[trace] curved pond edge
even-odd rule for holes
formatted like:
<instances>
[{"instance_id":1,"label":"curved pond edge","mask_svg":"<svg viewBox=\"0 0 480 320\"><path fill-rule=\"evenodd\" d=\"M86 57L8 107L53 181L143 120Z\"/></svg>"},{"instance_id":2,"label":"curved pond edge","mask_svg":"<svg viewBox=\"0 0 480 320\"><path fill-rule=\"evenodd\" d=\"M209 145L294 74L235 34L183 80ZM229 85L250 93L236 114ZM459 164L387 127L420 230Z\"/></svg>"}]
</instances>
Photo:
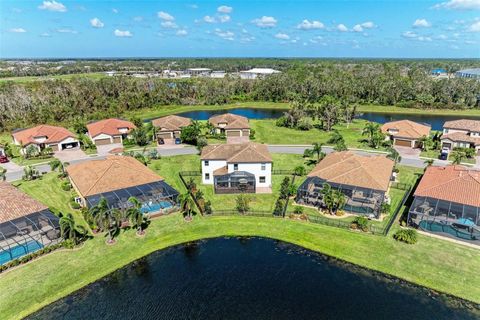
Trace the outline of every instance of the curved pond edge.
<instances>
[{"instance_id":1,"label":"curved pond edge","mask_svg":"<svg viewBox=\"0 0 480 320\"><path fill-rule=\"evenodd\" d=\"M379 271L375 269L366 267L359 264L342 259L302 245L294 242L276 237L255 234L252 231L252 234L222 234L210 236L192 237L192 239L187 241L175 243L149 251L143 255L127 262L111 271L97 278L83 284L77 288L64 292L59 296L54 299L40 303L37 307L23 313L18 313L19 319L22 319L30 315L35 313L51 304L68 296L110 275L119 270L137 262L154 253L159 251L168 250L181 246L193 245L200 242L221 238L233 238L244 239L252 238L267 239L294 246L300 250L304 250L311 254L315 254L330 260L342 267L349 268L353 268L360 271L366 272L375 277L382 277L387 280L403 286L410 286L419 289L433 297L440 297L445 303L450 302L455 302L452 306L467 308L471 310L480 310L480 304L470 300L439 290L430 288L426 286L407 280L401 277ZM52 256L57 252L53 252Z\"/></svg>"}]
</instances>

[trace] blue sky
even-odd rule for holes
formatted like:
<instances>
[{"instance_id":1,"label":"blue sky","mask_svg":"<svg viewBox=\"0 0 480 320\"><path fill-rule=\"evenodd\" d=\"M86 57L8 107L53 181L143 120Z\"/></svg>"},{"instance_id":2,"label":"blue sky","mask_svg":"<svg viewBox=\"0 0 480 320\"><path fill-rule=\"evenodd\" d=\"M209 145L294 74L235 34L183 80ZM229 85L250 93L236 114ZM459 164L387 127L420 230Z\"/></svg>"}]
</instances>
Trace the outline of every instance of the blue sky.
<instances>
[{"instance_id":1,"label":"blue sky","mask_svg":"<svg viewBox=\"0 0 480 320\"><path fill-rule=\"evenodd\" d=\"M0 58L41 57L286 57L393 57L406 58L423 57L480 58L480 0L395 1L391 0L377 1L304 1L300 0L254 1L210 1L206 0L190 1L132 1L0 0Z\"/></svg>"}]
</instances>

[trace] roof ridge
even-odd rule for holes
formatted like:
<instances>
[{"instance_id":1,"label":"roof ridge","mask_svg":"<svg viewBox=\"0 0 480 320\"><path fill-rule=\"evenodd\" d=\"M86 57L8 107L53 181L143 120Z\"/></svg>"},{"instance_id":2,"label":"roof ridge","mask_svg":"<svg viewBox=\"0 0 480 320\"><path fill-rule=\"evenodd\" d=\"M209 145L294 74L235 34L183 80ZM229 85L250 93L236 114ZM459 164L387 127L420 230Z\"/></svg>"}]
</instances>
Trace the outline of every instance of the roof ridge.
<instances>
[{"instance_id":1,"label":"roof ridge","mask_svg":"<svg viewBox=\"0 0 480 320\"><path fill-rule=\"evenodd\" d=\"M265 156L259 152L256 148L252 148L254 147L254 143L248 143L244 148L239 150L236 154L232 155L227 161L229 161L233 159L239 155L240 154L244 152L248 149L250 149L253 151L262 158L265 159Z\"/></svg>"},{"instance_id":2,"label":"roof ridge","mask_svg":"<svg viewBox=\"0 0 480 320\"><path fill-rule=\"evenodd\" d=\"M457 180L464 178L464 177L458 175L440 184L427 188L423 189L423 191L429 191L445 185L454 181ZM477 183L480 184L480 181L468 173L468 176L472 179ZM461 171L470 171L467 169L465 169ZM457 167L453 167L453 170L457 169L455 168ZM445 170L444 168L443 170Z\"/></svg>"}]
</instances>

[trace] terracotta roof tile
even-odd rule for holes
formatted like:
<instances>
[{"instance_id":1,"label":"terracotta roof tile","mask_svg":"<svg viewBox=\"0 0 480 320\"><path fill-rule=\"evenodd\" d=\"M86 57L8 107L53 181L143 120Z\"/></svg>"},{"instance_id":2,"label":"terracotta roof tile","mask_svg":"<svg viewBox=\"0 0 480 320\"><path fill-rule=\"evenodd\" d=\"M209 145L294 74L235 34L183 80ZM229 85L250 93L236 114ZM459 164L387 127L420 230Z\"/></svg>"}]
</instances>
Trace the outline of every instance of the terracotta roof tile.
<instances>
[{"instance_id":1,"label":"terracotta roof tile","mask_svg":"<svg viewBox=\"0 0 480 320\"><path fill-rule=\"evenodd\" d=\"M188 126L192 123L191 119L188 118L175 115L171 115L165 117L159 118L152 120L152 125L158 128L161 128L161 131L177 131L181 130L181 128Z\"/></svg>"},{"instance_id":2,"label":"terracotta roof tile","mask_svg":"<svg viewBox=\"0 0 480 320\"><path fill-rule=\"evenodd\" d=\"M308 176L311 177L318 177L332 183L354 186L383 191L387 191L390 183L394 162L382 155L372 156L365 156L356 154L348 151L336 152L328 154L312 171Z\"/></svg>"},{"instance_id":3,"label":"terracotta roof tile","mask_svg":"<svg viewBox=\"0 0 480 320\"><path fill-rule=\"evenodd\" d=\"M213 173L214 176L219 176L228 174L228 168L227 166L223 166L223 167L216 169Z\"/></svg>"},{"instance_id":4,"label":"terracotta roof tile","mask_svg":"<svg viewBox=\"0 0 480 320\"><path fill-rule=\"evenodd\" d=\"M77 188L83 197L112 191L140 185L163 180L163 179L150 169L142 164L134 158L126 156L109 156L103 160L93 160L71 165L66 168L70 178Z\"/></svg>"},{"instance_id":5,"label":"terracotta roof tile","mask_svg":"<svg viewBox=\"0 0 480 320\"><path fill-rule=\"evenodd\" d=\"M128 128L129 132L132 129L137 128L132 122L120 119L113 118L97 121L87 124L87 128L90 136L95 137L101 134L106 134L111 136L115 135L119 135L122 133L118 130L121 128Z\"/></svg>"},{"instance_id":6,"label":"terracotta roof tile","mask_svg":"<svg viewBox=\"0 0 480 320\"><path fill-rule=\"evenodd\" d=\"M480 137L473 137L461 132L455 132L451 133L442 135L441 140L443 140L447 139L451 141L458 142L464 142L473 143L476 145L480 145Z\"/></svg>"},{"instance_id":7,"label":"terracotta roof tile","mask_svg":"<svg viewBox=\"0 0 480 320\"><path fill-rule=\"evenodd\" d=\"M446 167L436 167L432 166L427 168L415 192L414 196L428 197L463 204L480 207L480 171L460 166L455 166L451 165Z\"/></svg>"},{"instance_id":8,"label":"terracotta roof tile","mask_svg":"<svg viewBox=\"0 0 480 320\"><path fill-rule=\"evenodd\" d=\"M213 125L216 127L218 127L220 123L226 123L225 129L249 129L250 127L248 120L248 118L241 116L229 113L225 113L227 114L223 114L211 117L208 121Z\"/></svg>"},{"instance_id":9,"label":"terracotta roof tile","mask_svg":"<svg viewBox=\"0 0 480 320\"><path fill-rule=\"evenodd\" d=\"M459 120L446 121L443 127L445 128L452 129L456 129L473 131L480 132L480 120L464 119Z\"/></svg>"},{"instance_id":10,"label":"terracotta roof tile","mask_svg":"<svg viewBox=\"0 0 480 320\"><path fill-rule=\"evenodd\" d=\"M266 145L262 144L249 142L250 143L236 144L230 144L208 145L202 149L201 158L203 160L225 160L229 163L256 163L260 162L264 163L273 161Z\"/></svg>"},{"instance_id":11,"label":"terracotta roof tile","mask_svg":"<svg viewBox=\"0 0 480 320\"><path fill-rule=\"evenodd\" d=\"M382 132L393 135L394 137L398 137L414 139L418 139L424 136L429 136L431 128L430 126L418 123L408 120L400 120L398 121L388 122L384 124L381 128ZM389 133L388 130L394 129L398 131L397 133Z\"/></svg>"},{"instance_id":12,"label":"terracotta roof tile","mask_svg":"<svg viewBox=\"0 0 480 320\"><path fill-rule=\"evenodd\" d=\"M14 136L15 140L19 142L24 145L33 144L37 144L34 138L37 137L47 137L47 139L41 143L53 143L60 142L70 137L74 138L75 134L66 129L62 127L53 126L49 125L40 125L35 127L27 129L19 130L15 131L12 135Z\"/></svg>"},{"instance_id":13,"label":"terracotta roof tile","mask_svg":"<svg viewBox=\"0 0 480 320\"><path fill-rule=\"evenodd\" d=\"M0 223L16 219L34 213L42 211L49 208L47 207L10 184L6 182L0 182Z\"/></svg>"}]
</instances>

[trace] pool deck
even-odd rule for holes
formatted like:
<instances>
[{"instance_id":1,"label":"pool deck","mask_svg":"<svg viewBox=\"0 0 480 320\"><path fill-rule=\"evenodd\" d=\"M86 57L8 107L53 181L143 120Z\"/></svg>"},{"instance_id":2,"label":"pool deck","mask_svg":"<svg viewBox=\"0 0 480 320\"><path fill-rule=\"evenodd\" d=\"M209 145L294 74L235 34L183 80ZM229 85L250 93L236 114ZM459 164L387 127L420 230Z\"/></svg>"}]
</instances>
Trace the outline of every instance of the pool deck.
<instances>
[{"instance_id":1,"label":"pool deck","mask_svg":"<svg viewBox=\"0 0 480 320\"><path fill-rule=\"evenodd\" d=\"M469 247L475 249L480 250L480 246L470 243L464 241L458 240L448 237L436 234L432 232L432 233L424 231L417 229L418 233L423 235L447 241L461 245Z\"/></svg>"}]
</instances>

